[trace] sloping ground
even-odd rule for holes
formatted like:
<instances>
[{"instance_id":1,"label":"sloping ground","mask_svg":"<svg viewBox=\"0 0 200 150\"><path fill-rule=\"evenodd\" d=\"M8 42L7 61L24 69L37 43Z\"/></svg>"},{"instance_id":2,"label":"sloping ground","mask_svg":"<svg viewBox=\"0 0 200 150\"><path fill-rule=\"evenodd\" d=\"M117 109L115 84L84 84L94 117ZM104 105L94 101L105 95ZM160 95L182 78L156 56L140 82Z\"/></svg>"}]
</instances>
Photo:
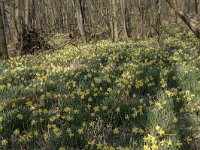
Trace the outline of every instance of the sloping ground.
<instances>
[{"instance_id":1,"label":"sloping ground","mask_svg":"<svg viewBox=\"0 0 200 150\"><path fill-rule=\"evenodd\" d=\"M96 44L80 45L79 48L67 46L63 49L39 57L29 56L20 58L16 57L6 62L0 64L0 104L0 147L6 149L68 149L72 148L77 149L129 149L169 149L173 150L180 149L199 149L200 131L199 125L200 121L199 117L200 105L200 58L198 54L199 46L199 42L180 33L175 37L171 36L165 39L166 46L164 50L160 49L154 38L147 41L133 41L121 42L113 44L109 41L102 41Z\"/></svg>"}]
</instances>

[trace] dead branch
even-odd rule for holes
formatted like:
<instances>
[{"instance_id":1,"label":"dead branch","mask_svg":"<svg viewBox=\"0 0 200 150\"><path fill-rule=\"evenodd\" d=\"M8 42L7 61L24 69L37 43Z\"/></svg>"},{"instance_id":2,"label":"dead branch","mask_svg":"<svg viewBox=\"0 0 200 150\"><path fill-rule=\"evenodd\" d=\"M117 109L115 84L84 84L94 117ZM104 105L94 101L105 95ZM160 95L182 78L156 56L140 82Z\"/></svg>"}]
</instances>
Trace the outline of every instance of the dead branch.
<instances>
[{"instance_id":1,"label":"dead branch","mask_svg":"<svg viewBox=\"0 0 200 150\"><path fill-rule=\"evenodd\" d=\"M190 29L196 36L199 40L200 38L200 29L193 23L192 23L190 19L187 15L188 14L186 14L181 10L180 10L177 8L175 6L171 0L166 0L166 1L169 5L175 12L182 20Z\"/></svg>"}]
</instances>

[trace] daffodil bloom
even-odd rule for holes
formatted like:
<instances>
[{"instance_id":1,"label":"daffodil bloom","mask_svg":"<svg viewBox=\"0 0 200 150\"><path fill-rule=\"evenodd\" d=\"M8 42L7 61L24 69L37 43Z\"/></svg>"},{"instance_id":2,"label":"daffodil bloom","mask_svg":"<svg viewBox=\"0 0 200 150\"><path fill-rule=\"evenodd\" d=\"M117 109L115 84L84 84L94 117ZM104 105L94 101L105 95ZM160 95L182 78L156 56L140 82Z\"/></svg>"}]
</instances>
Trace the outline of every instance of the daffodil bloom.
<instances>
[{"instance_id":1,"label":"daffodil bloom","mask_svg":"<svg viewBox=\"0 0 200 150\"><path fill-rule=\"evenodd\" d=\"M119 134L119 129L117 128L116 127L113 131L114 134Z\"/></svg>"},{"instance_id":2,"label":"daffodil bloom","mask_svg":"<svg viewBox=\"0 0 200 150\"><path fill-rule=\"evenodd\" d=\"M0 124L0 134L2 132L3 128L2 124L1 126Z\"/></svg>"},{"instance_id":3,"label":"daffodil bloom","mask_svg":"<svg viewBox=\"0 0 200 150\"><path fill-rule=\"evenodd\" d=\"M52 127L52 125L48 124L47 127L49 129L53 128Z\"/></svg>"},{"instance_id":4,"label":"daffodil bloom","mask_svg":"<svg viewBox=\"0 0 200 150\"><path fill-rule=\"evenodd\" d=\"M165 131L161 129L158 131L159 136L160 135L161 136L165 134Z\"/></svg>"},{"instance_id":5,"label":"daffodil bloom","mask_svg":"<svg viewBox=\"0 0 200 150\"><path fill-rule=\"evenodd\" d=\"M160 126L158 124L156 127L157 132L158 131L160 130Z\"/></svg>"},{"instance_id":6,"label":"daffodil bloom","mask_svg":"<svg viewBox=\"0 0 200 150\"><path fill-rule=\"evenodd\" d=\"M88 145L92 146L96 143L94 141L88 141Z\"/></svg>"},{"instance_id":7,"label":"daffodil bloom","mask_svg":"<svg viewBox=\"0 0 200 150\"><path fill-rule=\"evenodd\" d=\"M168 146L171 146L172 145L172 141L170 140L168 140L167 143Z\"/></svg>"},{"instance_id":8,"label":"daffodil bloom","mask_svg":"<svg viewBox=\"0 0 200 150\"><path fill-rule=\"evenodd\" d=\"M97 144L96 145L98 150L101 150L103 146L103 144L99 143Z\"/></svg>"},{"instance_id":9,"label":"daffodil bloom","mask_svg":"<svg viewBox=\"0 0 200 150\"><path fill-rule=\"evenodd\" d=\"M155 139L156 138L152 135L148 134L148 136L146 136L142 139L145 141L154 141Z\"/></svg>"},{"instance_id":10,"label":"daffodil bloom","mask_svg":"<svg viewBox=\"0 0 200 150\"><path fill-rule=\"evenodd\" d=\"M86 126L86 122L84 121L82 124L83 128L84 127Z\"/></svg>"},{"instance_id":11,"label":"daffodil bloom","mask_svg":"<svg viewBox=\"0 0 200 150\"><path fill-rule=\"evenodd\" d=\"M144 145L143 150L151 150L151 149L148 145Z\"/></svg>"},{"instance_id":12,"label":"daffodil bloom","mask_svg":"<svg viewBox=\"0 0 200 150\"><path fill-rule=\"evenodd\" d=\"M166 143L165 140L163 140L160 142L162 146Z\"/></svg>"},{"instance_id":13,"label":"daffodil bloom","mask_svg":"<svg viewBox=\"0 0 200 150\"><path fill-rule=\"evenodd\" d=\"M0 122L2 122L4 118L4 117L0 115Z\"/></svg>"},{"instance_id":14,"label":"daffodil bloom","mask_svg":"<svg viewBox=\"0 0 200 150\"><path fill-rule=\"evenodd\" d=\"M158 150L158 145L153 144L151 147L152 150Z\"/></svg>"},{"instance_id":15,"label":"daffodil bloom","mask_svg":"<svg viewBox=\"0 0 200 150\"><path fill-rule=\"evenodd\" d=\"M49 137L48 133L44 133L43 136L45 140L46 141Z\"/></svg>"},{"instance_id":16,"label":"daffodil bloom","mask_svg":"<svg viewBox=\"0 0 200 150\"><path fill-rule=\"evenodd\" d=\"M176 145L178 148L182 148L180 147L184 145L180 142L177 142Z\"/></svg>"},{"instance_id":17,"label":"daffodil bloom","mask_svg":"<svg viewBox=\"0 0 200 150\"><path fill-rule=\"evenodd\" d=\"M74 111L75 114L79 114L80 111L76 109Z\"/></svg>"},{"instance_id":18,"label":"daffodil bloom","mask_svg":"<svg viewBox=\"0 0 200 150\"><path fill-rule=\"evenodd\" d=\"M88 102L92 102L93 101L91 97L89 97L88 100Z\"/></svg>"},{"instance_id":19,"label":"daffodil bloom","mask_svg":"<svg viewBox=\"0 0 200 150\"><path fill-rule=\"evenodd\" d=\"M118 113L120 112L120 107L118 107L118 109L117 107L115 111Z\"/></svg>"},{"instance_id":20,"label":"daffodil bloom","mask_svg":"<svg viewBox=\"0 0 200 150\"><path fill-rule=\"evenodd\" d=\"M20 134L20 130L19 129L15 129L14 134L15 136L16 134L16 136Z\"/></svg>"},{"instance_id":21,"label":"daffodil bloom","mask_svg":"<svg viewBox=\"0 0 200 150\"><path fill-rule=\"evenodd\" d=\"M112 146L108 148L110 149L108 150L114 150L116 149Z\"/></svg>"},{"instance_id":22,"label":"daffodil bloom","mask_svg":"<svg viewBox=\"0 0 200 150\"><path fill-rule=\"evenodd\" d=\"M162 110L164 108L161 103L157 102L156 105L156 107L160 110Z\"/></svg>"},{"instance_id":23,"label":"daffodil bloom","mask_svg":"<svg viewBox=\"0 0 200 150\"><path fill-rule=\"evenodd\" d=\"M23 120L24 118L22 114L18 114L17 117L19 120Z\"/></svg>"},{"instance_id":24,"label":"daffodil bloom","mask_svg":"<svg viewBox=\"0 0 200 150\"><path fill-rule=\"evenodd\" d=\"M38 122L36 120L32 120L31 123L31 125L34 125Z\"/></svg>"},{"instance_id":25,"label":"daffodil bloom","mask_svg":"<svg viewBox=\"0 0 200 150\"><path fill-rule=\"evenodd\" d=\"M53 131L57 137L60 137L61 133L62 135L62 130L57 127L55 127L54 126Z\"/></svg>"},{"instance_id":26,"label":"daffodil bloom","mask_svg":"<svg viewBox=\"0 0 200 150\"><path fill-rule=\"evenodd\" d=\"M143 129L139 129L139 133L142 134L144 133L144 130Z\"/></svg>"},{"instance_id":27,"label":"daffodil bloom","mask_svg":"<svg viewBox=\"0 0 200 150\"><path fill-rule=\"evenodd\" d=\"M129 120L129 115L126 115L125 118L127 120Z\"/></svg>"},{"instance_id":28,"label":"daffodil bloom","mask_svg":"<svg viewBox=\"0 0 200 150\"><path fill-rule=\"evenodd\" d=\"M37 137L39 133L37 132L39 131L34 131L33 134Z\"/></svg>"},{"instance_id":29,"label":"daffodil bloom","mask_svg":"<svg viewBox=\"0 0 200 150\"><path fill-rule=\"evenodd\" d=\"M94 117L95 115L95 113L91 113L91 117Z\"/></svg>"},{"instance_id":30,"label":"daffodil bloom","mask_svg":"<svg viewBox=\"0 0 200 150\"><path fill-rule=\"evenodd\" d=\"M95 106L97 107L94 107L94 111L97 112L99 111L99 106Z\"/></svg>"},{"instance_id":31,"label":"daffodil bloom","mask_svg":"<svg viewBox=\"0 0 200 150\"><path fill-rule=\"evenodd\" d=\"M135 128L132 129L132 132L136 134L138 133L139 129L135 127Z\"/></svg>"},{"instance_id":32,"label":"daffodil bloom","mask_svg":"<svg viewBox=\"0 0 200 150\"><path fill-rule=\"evenodd\" d=\"M4 107L1 103L0 106L0 112L3 111Z\"/></svg>"},{"instance_id":33,"label":"daffodil bloom","mask_svg":"<svg viewBox=\"0 0 200 150\"><path fill-rule=\"evenodd\" d=\"M6 146L8 143L9 142L5 139L3 139L2 141L1 139L1 144L2 146Z\"/></svg>"},{"instance_id":34,"label":"daffodil bloom","mask_svg":"<svg viewBox=\"0 0 200 150\"><path fill-rule=\"evenodd\" d=\"M65 112L67 113L71 111L71 108L69 107L65 107L64 109L64 113Z\"/></svg>"},{"instance_id":35,"label":"daffodil bloom","mask_svg":"<svg viewBox=\"0 0 200 150\"><path fill-rule=\"evenodd\" d=\"M40 96L40 99L43 100L45 99L45 95L44 94Z\"/></svg>"},{"instance_id":36,"label":"daffodil bloom","mask_svg":"<svg viewBox=\"0 0 200 150\"><path fill-rule=\"evenodd\" d=\"M138 89L144 85L143 81L142 80L138 80L138 82L137 80L135 85L136 89Z\"/></svg>"},{"instance_id":37,"label":"daffodil bloom","mask_svg":"<svg viewBox=\"0 0 200 150\"><path fill-rule=\"evenodd\" d=\"M90 127L94 127L95 123L93 121L89 123Z\"/></svg>"},{"instance_id":38,"label":"daffodil bloom","mask_svg":"<svg viewBox=\"0 0 200 150\"><path fill-rule=\"evenodd\" d=\"M74 134L72 133L70 133L68 134L70 138L74 136Z\"/></svg>"},{"instance_id":39,"label":"daffodil bloom","mask_svg":"<svg viewBox=\"0 0 200 150\"><path fill-rule=\"evenodd\" d=\"M60 147L59 150L66 150L66 148L64 147Z\"/></svg>"},{"instance_id":40,"label":"daffodil bloom","mask_svg":"<svg viewBox=\"0 0 200 150\"><path fill-rule=\"evenodd\" d=\"M192 142L193 139L189 136L186 138L186 140L188 144Z\"/></svg>"},{"instance_id":41,"label":"daffodil bloom","mask_svg":"<svg viewBox=\"0 0 200 150\"><path fill-rule=\"evenodd\" d=\"M84 132L83 128L79 129L78 130L79 135L82 135Z\"/></svg>"},{"instance_id":42,"label":"daffodil bloom","mask_svg":"<svg viewBox=\"0 0 200 150\"><path fill-rule=\"evenodd\" d=\"M102 107L103 111L105 111L109 108L106 106L104 106Z\"/></svg>"}]
</instances>

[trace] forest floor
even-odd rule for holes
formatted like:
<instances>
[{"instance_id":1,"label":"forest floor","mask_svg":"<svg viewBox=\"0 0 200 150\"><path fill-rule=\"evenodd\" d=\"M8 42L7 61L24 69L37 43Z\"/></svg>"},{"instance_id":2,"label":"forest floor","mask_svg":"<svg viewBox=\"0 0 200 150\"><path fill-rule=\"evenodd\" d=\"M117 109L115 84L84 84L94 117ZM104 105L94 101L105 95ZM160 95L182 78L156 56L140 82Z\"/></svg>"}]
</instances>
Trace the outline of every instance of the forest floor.
<instances>
[{"instance_id":1,"label":"forest floor","mask_svg":"<svg viewBox=\"0 0 200 150\"><path fill-rule=\"evenodd\" d=\"M54 150L75 149L115 149L174 150L179 149L184 150L200 150L200 57L199 53L200 47L200 43L195 39L191 33L183 32L182 28L175 31L169 32L165 35L164 40L165 45L161 48L155 39L151 39L143 41L130 40L114 43L108 40L97 42L91 42L87 44L80 44L76 46L65 45L60 49L50 53L46 53L39 55L31 55L20 57L14 57L9 60L0 62L0 149L50 149Z\"/></svg>"}]
</instances>

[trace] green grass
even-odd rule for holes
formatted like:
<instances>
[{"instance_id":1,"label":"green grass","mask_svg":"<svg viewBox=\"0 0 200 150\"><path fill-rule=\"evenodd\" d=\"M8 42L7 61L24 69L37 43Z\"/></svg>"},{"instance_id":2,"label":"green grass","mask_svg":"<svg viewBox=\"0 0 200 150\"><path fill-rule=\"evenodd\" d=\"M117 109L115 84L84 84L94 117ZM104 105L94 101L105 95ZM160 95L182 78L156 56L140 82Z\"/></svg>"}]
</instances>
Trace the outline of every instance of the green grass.
<instances>
[{"instance_id":1,"label":"green grass","mask_svg":"<svg viewBox=\"0 0 200 150\"><path fill-rule=\"evenodd\" d=\"M178 32L176 38L170 31L164 41L165 43L165 48L161 49L155 39L150 39L146 41L137 41L131 40L124 42L113 43L110 41L103 41L96 43L90 43L86 45L79 45L79 49L75 47L66 45L63 49L48 54L44 54L37 57L33 56L29 56L20 58L16 57L0 63L0 104L0 145L1 149L67 149L73 148L82 149L121 149L125 148L134 149L154 149L170 150L180 149L191 150L200 148L199 141L200 132L199 126L200 121L199 117L200 95L200 72L199 41L195 40L191 35L184 33Z\"/></svg>"}]
</instances>

